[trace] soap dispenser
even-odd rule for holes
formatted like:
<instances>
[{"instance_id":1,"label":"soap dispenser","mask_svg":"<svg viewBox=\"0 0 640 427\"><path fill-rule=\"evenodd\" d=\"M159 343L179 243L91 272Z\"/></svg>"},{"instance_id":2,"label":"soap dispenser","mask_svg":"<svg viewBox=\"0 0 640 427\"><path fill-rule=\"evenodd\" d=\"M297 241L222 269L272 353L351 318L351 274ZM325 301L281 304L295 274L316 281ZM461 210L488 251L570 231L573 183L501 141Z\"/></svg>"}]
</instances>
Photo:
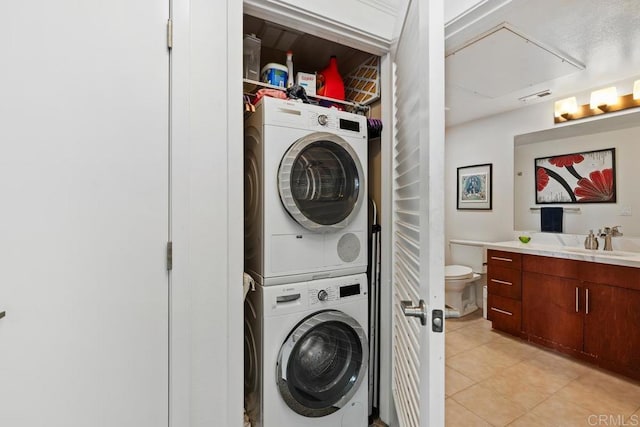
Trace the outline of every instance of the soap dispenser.
<instances>
[{"instance_id":1,"label":"soap dispenser","mask_svg":"<svg viewBox=\"0 0 640 427\"><path fill-rule=\"evenodd\" d=\"M593 250L597 250L599 245L597 237L594 235L593 230L590 230L589 234L585 239L585 244L584 242L585 249Z\"/></svg>"}]
</instances>

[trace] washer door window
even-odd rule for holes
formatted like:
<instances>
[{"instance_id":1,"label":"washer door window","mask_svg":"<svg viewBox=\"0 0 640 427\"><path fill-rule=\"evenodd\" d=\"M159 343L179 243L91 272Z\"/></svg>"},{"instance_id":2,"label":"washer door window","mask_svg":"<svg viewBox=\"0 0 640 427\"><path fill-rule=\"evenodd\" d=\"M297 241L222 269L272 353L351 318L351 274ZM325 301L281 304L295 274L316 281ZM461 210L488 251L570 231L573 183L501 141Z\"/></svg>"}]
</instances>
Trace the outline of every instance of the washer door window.
<instances>
[{"instance_id":1,"label":"washer door window","mask_svg":"<svg viewBox=\"0 0 640 427\"><path fill-rule=\"evenodd\" d=\"M278 173L278 183L281 200L288 213L302 226L312 231L321 232L329 232L341 229L349 224L358 211L363 199L364 176L360 162L352 147L343 139L336 135L322 132L311 134L296 141L283 156Z\"/></svg>"},{"instance_id":2,"label":"washer door window","mask_svg":"<svg viewBox=\"0 0 640 427\"><path fill-rule=\"evenodd\" d=\"M324 311L315 314L305 319L291 332L280 350L276 370L278 387L281 395L288 406L298 414L308 417L321 417L331 414L347 404L359 388L367 372L367 361L368 347L365 332L358 322L340 311Z\"/></svg>"}]
</instances>

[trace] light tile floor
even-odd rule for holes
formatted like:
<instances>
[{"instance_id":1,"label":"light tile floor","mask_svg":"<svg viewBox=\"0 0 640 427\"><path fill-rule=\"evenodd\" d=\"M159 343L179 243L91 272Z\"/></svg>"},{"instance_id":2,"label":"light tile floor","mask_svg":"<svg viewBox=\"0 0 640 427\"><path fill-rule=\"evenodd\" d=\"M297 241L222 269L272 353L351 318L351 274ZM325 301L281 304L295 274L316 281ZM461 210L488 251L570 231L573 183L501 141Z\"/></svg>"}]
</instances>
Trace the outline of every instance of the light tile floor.
<instances>
[{"instance_id":1,"label":"light tile floor","mask_svg":"<svg viewBox=\"0 0 640 427\"><path fill-rule=\"evenodd\" d=\"M446 320L446 364L445 381L446 425L451 427L466 426L560 426L564 427L583 426L640 426L640 383L564 356L505 334L492 330L490 322L482 318L479 311L464 318Z\"/></svg>"}]
</instances>

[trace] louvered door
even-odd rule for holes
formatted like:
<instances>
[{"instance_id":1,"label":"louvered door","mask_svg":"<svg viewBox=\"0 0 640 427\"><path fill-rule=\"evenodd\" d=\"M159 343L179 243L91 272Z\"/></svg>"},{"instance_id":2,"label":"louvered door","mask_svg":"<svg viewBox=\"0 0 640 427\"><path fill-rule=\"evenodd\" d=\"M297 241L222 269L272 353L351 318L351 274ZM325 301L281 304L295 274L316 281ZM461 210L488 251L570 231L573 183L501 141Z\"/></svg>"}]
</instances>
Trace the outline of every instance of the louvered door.
<instances>
[{"instance_id":1,"label":"louvered door","mask_svg":"<svg viewBox=\"0 0 640 427\"><path fill-rule=\"evenodd\" d=\"M444 333L436 332L438 320L434 321L434 310L444 310L444 117L444 41L443 2L411 0L409 4L400 35L394 48L395 92L395 134L393 160L394 185L393 198L393 285L394 289L393 326L393 395L401 427L444 426ZM407 312L424 312L424 319L408 318L403 311L403 303ZM409 301L414 308L406 307Z\"/></svg>"}]
</instances>

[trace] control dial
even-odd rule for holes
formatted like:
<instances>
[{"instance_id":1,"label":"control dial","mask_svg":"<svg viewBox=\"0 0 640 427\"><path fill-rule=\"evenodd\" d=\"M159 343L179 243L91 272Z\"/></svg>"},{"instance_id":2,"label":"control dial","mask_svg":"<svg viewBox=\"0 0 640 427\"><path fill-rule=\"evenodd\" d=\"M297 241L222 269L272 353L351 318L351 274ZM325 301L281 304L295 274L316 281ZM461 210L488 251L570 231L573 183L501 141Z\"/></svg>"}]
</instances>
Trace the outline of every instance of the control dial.
<instances>
[{"instance_id":1,"label":"control dial","mask_svg":"<svg viewBox=\"0 0 640 427\"><path fill-rule=\"evenodd\" d=\"M328 119L327 115L323 114L322 114L318 116L318 122L321 126L325 126L327 125L329 120Z\"/></svg>"},{"instance_id":2,"label":"control dial","mask_svg":"<svg viewBox=\"0 0 640 427\"><path fill-rule=\"evenodd\" d=\"M317 295L318 299L318 300L322 301L326 301L328 298L328 294L326 290L320 290Z\"/></svg>"}]
</instances>

